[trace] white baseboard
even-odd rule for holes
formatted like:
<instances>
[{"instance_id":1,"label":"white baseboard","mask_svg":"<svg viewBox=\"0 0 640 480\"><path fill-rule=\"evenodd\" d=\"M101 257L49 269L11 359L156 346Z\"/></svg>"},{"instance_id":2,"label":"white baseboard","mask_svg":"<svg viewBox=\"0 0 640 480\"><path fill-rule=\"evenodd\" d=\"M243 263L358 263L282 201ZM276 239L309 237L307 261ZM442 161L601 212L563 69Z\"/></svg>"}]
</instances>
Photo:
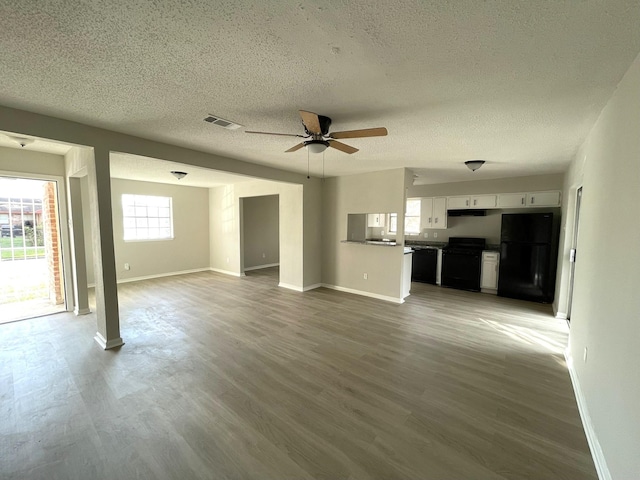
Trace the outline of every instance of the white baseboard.
<instances>
[{"instance_id":1,"label":"white baseboard","mask_svg":"<svg viewBox=\"0 0 640 480\"><path fill-rule=\"evenodd\" d=\"M244 275L240 273L211 267L208 270L219 273L227 275L235 276L236 277L240 277Z\"/></svg>"},{"instance_id":2,"label":"white baseboard","mask_svg":"<svg viewBox=\"0 0 640 480\"><path fill-rule=\"evenodd\" d=\"M121 337L107 341L98 331L93 339L99 344L102 349L106 350L122 346L124 342Z\"/></svg>"},{"instance_id":3,"label":"white baseboard","mask_svg":"<svg viewBox=\"0 0 640 480\"><path fill-rule=\"evenodd\" d=\"M353 289L334 285L326 284L322 284L323 287L343 292L350 293L373 298L390 302L400 304L404 303L404 299L382 295L370 292Z\"/></svg>"},{"instance_id":4,"label":"white baseboard","mask_svg":"<svg viewBox=\"0 0 640 480\"><path fill-rule=\"evenodd\" d=\"M118 284L141 281L145 280L165 277L179 275L209 271L209 268L198 268L200 269L195 269L163 273L159 274L122 279L117 280Z\"/></svg>"},{"instance_id":5,"label":"white baseboard","mask_svg":"<svg viewBox=\"0 0 640 480\"><path fill-rule=\"evenodd\" d=\"M90 308L86 307L88 308L78 309L74 309L74 312L76 316L85 315L91 313L91 312Z\"/></svg>"},{"instance_id":6,"label":"white baseboard","mask_svg":"<svg viewBox=\"0 0 640 480\"><path fill-rule=\"evenodd\" d=\"M255 270L267 268L279 266L279 263L274 263L270 264L266 264L250 267L245 267L244 270L245 272Z\"/></svg>"},{"instance_id":7,"label":"white baseboard","mask_svg":"<svg viewBox=\"0 0 640 480\"><path fill-rule=\"evenodd\" d=\"M608 467L600 443L594 430L586 402L581 389L576 371L575 371L572 358L568 348L564 352L565 358L576 398L580 415L597 473L600 480L613 480Z\"/></svg>"},{"instance_id":8,"label":"white baseboard","mask_svg":"<svg viewBox=\"0 0 640 480\"><path fill-rule=\"evenodd\" d=\"M304 290L303 288L298 286L281 282L277 285L280 287L296 291L301 292L305 291Z\"/></svg>"},{"instance_id":9,"label":"white baseboard","mask_svg":"<svg viewBox=\"0 0 640 480\"><path fill-rule=\"evenodd\" d=\"M319 288L323 287L323 284L321 283L317 283L319 284L315 284L307 286L303 288L303 291L308 291Z\"/></svg>"}]
</instances>

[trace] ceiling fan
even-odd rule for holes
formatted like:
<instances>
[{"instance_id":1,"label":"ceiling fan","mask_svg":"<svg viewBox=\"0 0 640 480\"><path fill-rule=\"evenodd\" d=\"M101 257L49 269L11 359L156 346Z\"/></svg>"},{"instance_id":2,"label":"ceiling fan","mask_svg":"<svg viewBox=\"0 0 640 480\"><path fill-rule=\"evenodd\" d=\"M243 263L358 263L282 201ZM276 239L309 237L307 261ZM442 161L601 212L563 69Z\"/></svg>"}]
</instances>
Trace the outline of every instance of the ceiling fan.
<instances>
[{"instance_id":1,"label":"ceiling fan","mask_svg":"<svg viewBox=\"0 0 640 480\"><path fill-rule=\"evenodd\" d=\"M276 133L252 131L247 131L245 133L272 135L296 137L305 139L302 142L285 151L285 153L296 151L306 146L311 153L321 153L328 147L334 148L348 154L353 154L359 150L335 139L358 138L381 136L386 136L388 132L386 128L382 127L329 133L329 128L331 124L331 118L311 112L300 110L299 112L306 135Z\"/></svg>"}]
</instances>

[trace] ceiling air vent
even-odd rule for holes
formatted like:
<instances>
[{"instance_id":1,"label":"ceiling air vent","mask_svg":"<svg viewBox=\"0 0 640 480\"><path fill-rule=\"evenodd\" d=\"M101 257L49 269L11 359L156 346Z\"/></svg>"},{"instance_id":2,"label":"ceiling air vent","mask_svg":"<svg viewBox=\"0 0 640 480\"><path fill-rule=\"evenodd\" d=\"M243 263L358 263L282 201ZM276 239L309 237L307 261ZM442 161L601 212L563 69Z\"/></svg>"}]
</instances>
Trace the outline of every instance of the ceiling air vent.
<instances>
[{"instance_id":1,"label":"ceiling air vent","mask_svg":"<svg viewBox=\"0 0 640 480\"><path fill-rule=\"evenodd\" d=\"M231 130L235 130L241 127L241 125L235 123L221 118L213 115L209 115L203 120L206 122Z\"/></svg>"}]
</instances>

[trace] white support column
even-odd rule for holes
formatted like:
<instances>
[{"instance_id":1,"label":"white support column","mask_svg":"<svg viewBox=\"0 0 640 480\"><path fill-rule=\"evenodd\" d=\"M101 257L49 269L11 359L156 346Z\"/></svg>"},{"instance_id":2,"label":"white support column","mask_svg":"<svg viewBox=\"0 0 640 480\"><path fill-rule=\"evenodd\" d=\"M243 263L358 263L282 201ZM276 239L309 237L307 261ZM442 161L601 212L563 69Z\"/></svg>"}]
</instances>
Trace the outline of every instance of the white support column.
<instances>
[{"instance_id":1,"label":"white support column","mask_svg":"<svg viewBox=\"0 0 640 480\"><path fill-rule=\"evenodd\" d=\"M72 248L74 295L74 311L76 315L82 315L90 313L88 298L88 285L85 244L82 205L81 182L81 178L73 177L68 178L69 192L70 218L70 228Z\"/></svg>"},{"instance_id":2,"label":"white support column","mask_svg":"<svg viewBox=\"0 0 640 480\"><path fill-rule=\"evenodd\" d=\"M118 301L112 216L109 151L95 147L94 152L94 168L89 170L89 177L90 205L92 216L92 227L93 235L92 242L94 258L95 284L97 323L98 330L94 338L102 348L107 349L118 347L125 344L120 336Z\"/></svg>"}]
</instances>

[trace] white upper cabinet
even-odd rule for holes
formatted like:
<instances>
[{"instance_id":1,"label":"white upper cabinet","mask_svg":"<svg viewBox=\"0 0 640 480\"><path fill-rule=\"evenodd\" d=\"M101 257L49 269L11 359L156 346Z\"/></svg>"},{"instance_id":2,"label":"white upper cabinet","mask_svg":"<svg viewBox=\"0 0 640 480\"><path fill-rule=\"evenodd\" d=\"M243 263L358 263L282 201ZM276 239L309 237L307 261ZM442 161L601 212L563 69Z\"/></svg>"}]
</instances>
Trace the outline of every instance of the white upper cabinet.
<instances>
[{"instance_id":1,"label":"white upper cabinet","mask_svg":"<svg viewBox=\"0 0 640 480\"><path fill-rule=\"evenodd\" d=\"M497 208L497 195L475 195L471 197L470 208L480 209L491 208Z\"/></svg>"},{"instance_id":2,"label":"white upper cabinet","mask_svg":"<svg viewBox=\"0 0 640 480\"><path fill-rule=\"evenodd\" d=\"M370 227L384 227L385 225L385 214L368 214L367 217L367 226Z\"/></svg>"},{"instance_id":3,"label":"white upper cabinet","mask_svg":"<svg viewBox=\"0 0 640 480\"><path fill-rule=\"evenodd\" d=\"M527 201L526 199L527 206L534 207L556 207L560 206L561 196L561 192L557 191L548 191L544 192L537 192L527 193Z\"/></svg>"},{"instance_id":4,"label":"white upper cabinet","mask_svg":"<svg viewBox=\"0 0 640 480\"><path fill-rule=\"evenodd\" d=\"M470 208L470 196L456 196L454 197L447 197L447 209L452 210L465 209Z\"/></svg>"},{"instance_id":5,"label":"white upper cabinet","mask_svg":"<svg viewBox=\"0 0 640 480\"><path fill-rule=\"evenodd\" d=\"M423 228L432 229L447 229L447 217L446 213L447 205L447 201L446 197L428 197L426 198L422 198L421 209L422 222Z\"/></svg>"},{"instance_id":6,"label":"white upper cabinet","mask_svg":"<svg viewBox=\"0 0 640 480\"><path fill-rule=\"evenodd\" d=\"M433 199L433 215L434 223L432 228L445 229L447 228L447 199L444 197L437 197Z\"/></svg>"},{"instance_id":7,"label":"white upper cabinet","mask_svg":"<svg viewBox=\"0 0 640 480\"><path fill-rule=\"evenodd\" d=\"M509 193L505 194L498 194L498 208L514 208L525 207L526 205L527 193Z\"/></svg>"}]
</instances>

